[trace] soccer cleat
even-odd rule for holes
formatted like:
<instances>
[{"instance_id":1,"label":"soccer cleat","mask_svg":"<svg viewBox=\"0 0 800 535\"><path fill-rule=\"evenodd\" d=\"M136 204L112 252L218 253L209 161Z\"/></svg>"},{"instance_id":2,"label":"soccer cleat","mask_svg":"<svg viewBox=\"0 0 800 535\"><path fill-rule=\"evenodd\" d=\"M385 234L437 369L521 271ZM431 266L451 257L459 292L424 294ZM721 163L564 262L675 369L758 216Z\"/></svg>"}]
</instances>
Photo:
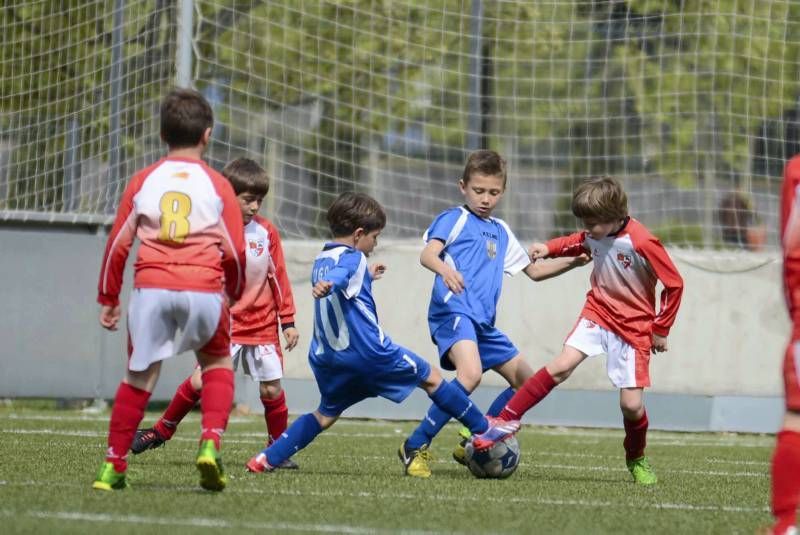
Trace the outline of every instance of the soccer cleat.
<instances>
[{"instance_id":1,"label":"soccer cleat","mask_svg":"<svg viewBox=\"0 0 800 535\"><path fill-rule=\"evenodd\" d=\"M431 460L431 453L428 448L427 444L422 445L419 449L409 451L405 440L398 450L398 455L404 466L404 470L405 474L413 477L426 478L431 476L430 464Z\"/></svg>"},{"instance_id":2,"label":"soccer cleat","mask_svg":"<svg viewBox=\"0 0 800 535\"><path fill-rule=\"evenodd\" d=\"M466 453L465 449L467 444L472 436L470 432L467 427L462 427L459 431L460 438L458 443L455 447L452 453L453 459L460 464L466 466L467 464L466 457Z\"/></svg>"},{"instance_id":3,"label":"soccer cleat","mask_svg":"<svg viewBox=\"0 0 800 535\"><path fill-rule=\"evenodd\" d=\"M128 487L126 480L126 476L125 472L120 473L115 470L112 462L104 462L99 471L95 481L92 486L93 489L107 491L124 489Z\"/></svg>"},{"instance_id":4,"label":"soccer cleat","mask_svg":"<svg viewBox=\"0 0 800 535\"><path fill-rule=\"evenodd\" d=\"M252 458L246 463L246 467L247 471L255 473L272 472L277 468L270 465L267 461L266 455L262 452L261 452Z\"/></svg>"},{"instance_id":5,"label":"soccer cleat","mask_svg":"<svg viewBox=\"0 0 800 535\"><path fill-rule=\"evenodd\" d=\"M498 418L486 416L489 425L488 429L483 433L473 436L472 443L475 451L482 451L490 449L496 443L501 441L510 436L514 435L520 428L520 422L516 420L505 421Z\"/></svg>"},{"instance_id":6,"label":"soccer cleat","mask_svg":"<svg viewBox=\"0 0 800 535\"><path fill-rule=\"evenodd\" d=\"M626 461L627 467L633 477L635 483L642 485L652 485L657 482L657 478L647 458L643 456L637 459Z\"/></svg>"},{"instance_id":7,"label":"soccer cleat","mask_svg":"<svg viewBox=\"0 0 800 535\"><path fill-rule=\"evenodd\" d=\"M285 469L294 470L299 469L299 465L294 461L290 458L285 460L276 467L278 469Z\"/></svg>"},{"instance_id":8,"label":"soccer cleat","mask_svg":"<svg viewBox=\"0 0 800 535\"><path fill-rule=\"evenodd\" d=\"M167 439L162 436L155 428L148 428L146 429L138 429L131 447L131 453L135 454L139 454L149 449L154 449L162 446L166 443Z\"/></svg>"},{"instance_id":9,"label":"soccer cleat","mask_svg":"<svg viewBox=\"0 0 800 535\"><path fill-rule=\"evenodd\" d=\"M227 481L219 453L216 448L213 440L208 439L201 442L196 461L197 468L200 473L200 486L204 489L212 491L221 491L225 488Z\"/></svg>"}]
</instances>

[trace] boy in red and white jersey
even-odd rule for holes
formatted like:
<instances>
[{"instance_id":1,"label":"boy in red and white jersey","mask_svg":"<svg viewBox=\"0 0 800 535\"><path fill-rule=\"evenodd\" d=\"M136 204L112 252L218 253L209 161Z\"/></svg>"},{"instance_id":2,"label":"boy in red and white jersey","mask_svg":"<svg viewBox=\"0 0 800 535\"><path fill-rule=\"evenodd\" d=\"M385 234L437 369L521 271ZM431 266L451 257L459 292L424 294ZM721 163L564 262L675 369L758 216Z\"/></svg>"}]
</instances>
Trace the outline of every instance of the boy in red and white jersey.
<instances>
[{"instance_id":1,"label":"boy in red and white jersey","mask_svg":"<svg viewBox=\"0 0 800 535\"><path fill-rule=\"evenodd\" d=\"M511 399L498 417L505 420L516 420L545 397L554 387L564 381L585 358L605 353L607 357L607 372L610 380L620 391L620 402L626 435L623 443L626 453L626 463L636 483L648 485L656 483L657 479L644 453L648 420L643 401L643 388L650 386L649 367L650 352L667 351L667 336L677 314L683 289L683 280L662 245L641 223L628 215L627 197L619 182L611 177L597 177L585 181L573 192L572 213L583 221L584 231L530 246L532 258L575 256L588 252L592 257L593 267L587 299L577 323L567 338L561 354L533 375ZM655 312L656 284L659 280L664 286L660 299L659 313ZM479 436L474 439L475 449L487 449L492 443Z\"/></svg>"},{"instance_id":2,"label":"boy in red and white jersey","mask_svg":"<svg viewBox=\"0 0 800 535\"><path fill-rule=\"evenodd\" d=\"M233 397L233 368L230 353L230 325L228 301L239 299L245 284L245 257L242 220L235 193L227 180L205 164L200 158L209 142L213 120L212 110L202 95L191 89L174 89L166 96L161 105L161 138L169 147L167 156L133 176L122 195L116 218L107 242L99 280L98 301L101 305L100 322L105 329L116 330L121 315L119 299L125 263L135 237L140 241L135 266L134 285L128 310L128 370L116 393L110 421L107 454L92 488L102 490L123 489L126 485L127 454L159 374L162 360L187 350L194 350L202 372L202 434L196 463L202 488L221 491L227 483L219 457L221 436L226 428Z\"/></svg>"},{"instance_id":3,"label":"boy in red and white jersey","mask_svg":"<svg viewBox=\"0 0 800 535\"><path fill-rule=\"evenodd\" d=\"M772 461L772 511L776 521L771 530L774 535L785 535L797 532L797 512L800 501L800 279L800 194L800 155L796 155L787 164L784 171L781 212L781 232L784 258L783 271L785 298L792 324L791 336L785 352L783 370L786 410L781 431L777 435L776 447Z\"/></svg>"},{"instance_id":4,"label":"boy in red and white jersey","mask_svg":"<svg viewBox=\"0 0 800 535\"><path fill-rule=\"evenodd\" d=\"M269 178L265 170L254 161L246 158L239 158L227 164L221 173L231 183L238 199L244 224L247 258L246 273L247 283L241 298L231 309L232 332L231 337L231 352L235 368L241 364L244 373L259 383L260 394L267 428L267 444L277 439L287 429L288 411L280 380L283 373L283 358L280 345L279 328L282 330L287 350L291 351L297 344L300 335L294 325L295 304L286 268L280 236L272 222L257 214L269 189ZM169 406L153 427L139 430L131 447L132 453L136 454L162 445L173 436L179 423L189 412L200 398L202 383L200 371L196 369L178 388ZM298 468L291 459L287 459L280 468Z\"/></svg>"}]
</instances>

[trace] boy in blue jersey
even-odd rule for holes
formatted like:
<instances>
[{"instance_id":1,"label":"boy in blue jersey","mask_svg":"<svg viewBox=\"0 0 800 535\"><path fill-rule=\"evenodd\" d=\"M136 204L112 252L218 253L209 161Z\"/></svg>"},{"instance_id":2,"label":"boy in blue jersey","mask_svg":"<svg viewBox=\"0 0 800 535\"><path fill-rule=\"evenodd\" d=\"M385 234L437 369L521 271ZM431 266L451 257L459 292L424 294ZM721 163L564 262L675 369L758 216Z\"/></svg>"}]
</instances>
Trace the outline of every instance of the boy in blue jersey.
<instances>
[{"instance_id":1,"label":"boy in blue jersey","mask_svg":"<svg viewBox=\"0 0 800 535\"><path fill-rule=\"evenodd\" d=\"M506 162L498 153L488 150L479 150L469 155L459 186L465 200L465 205L446 210L435 219L424 235L426 245L420 256L421 265L436 273L429 308L428 319L431 336L438 349L443 369L456 370L457 378L451 383L467 396L477 387L484 372L490 368L505 378L511 386L498 396L486 413L496 417L517 389L533 374L533 370L506 335L495 327L496 307L501 292L503 275L513 275L523 270L534 282L555 276L588 261L587 256L533 262L505 222L490 216L505 191L507 177ZM430 443L450 418L434 404L417 428L400 447L399 454L405 461L406 474L417 477L430 477ZM462 428L462 438L453 453L454 459L465 465L464 447L471 433Z\"/></svg>"},{"instance_id":2,"label":"boy in blue jersey","mask_svg":"<svg viewBox=\"0 0 800 535\"><path fill-rule=\"evenodd\" d=\"M312 269L312 293L315 299L314 333L309 352L309 361L321 394L320 405L316 411L301 416L271 445L247 462L247 469L252 472L272 471L291 456L308 445L315 437L334 423L342 412L354 404L367 398L380 396L398 403L402 401L418 386L424 389L437 407L450 417L455 417L474 433L488 435L500 439L517 431L520 422L505 422L502 427L497 427L479 411L461 390L442 380L440 371L411 351L392 342L379 325L376 308L371 289L372 281L380 278L386 267L381 264L367 265L367 257L376 246L378 236L386 223L386 216L380 204L366 194L344 193L337 198L328 210L327 217L333 237L318 255Z\"/></svg>"}]
</instances>

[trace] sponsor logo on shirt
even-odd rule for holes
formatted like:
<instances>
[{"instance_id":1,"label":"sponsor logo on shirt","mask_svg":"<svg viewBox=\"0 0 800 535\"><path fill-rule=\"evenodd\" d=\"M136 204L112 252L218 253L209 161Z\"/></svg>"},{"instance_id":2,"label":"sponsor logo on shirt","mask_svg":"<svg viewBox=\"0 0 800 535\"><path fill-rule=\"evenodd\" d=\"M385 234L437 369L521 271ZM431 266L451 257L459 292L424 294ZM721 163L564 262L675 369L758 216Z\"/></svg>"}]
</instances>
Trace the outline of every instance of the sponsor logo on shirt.
<instances>
[{"instance_id":1,"label":"sponsor logo on shirt","mask_svg":"<svg viewBox=\"0 0 800 535\"><path fill-rule=\"evenodd\" d=\"M264 252L264 239L248 239L248 248L251 254L256 257L260 257Z\"/></svg>"},{"instance_id":2,"label":"sponsor logo on shirt","mask_svg":"<svg viewBox=\"0 0 800 535\"><path fill-rule=\"evenodd\" d=\"M630 268L632 261L632 256L618 251L617 255L617 259L622 265L624 269L626 269Z\"/></svg>"},{"instance_id":3,"label":"sponsor logo on shirt","mask_svg":"<svg viewBox=\"0 0 800 535\"><path fill-rule=\"evenodd\" d=\"M179 171L172 174L172 178L176 178L185 180L189 178L190 177L190 173L185 171Z\"/></svg>"}]
</instances>

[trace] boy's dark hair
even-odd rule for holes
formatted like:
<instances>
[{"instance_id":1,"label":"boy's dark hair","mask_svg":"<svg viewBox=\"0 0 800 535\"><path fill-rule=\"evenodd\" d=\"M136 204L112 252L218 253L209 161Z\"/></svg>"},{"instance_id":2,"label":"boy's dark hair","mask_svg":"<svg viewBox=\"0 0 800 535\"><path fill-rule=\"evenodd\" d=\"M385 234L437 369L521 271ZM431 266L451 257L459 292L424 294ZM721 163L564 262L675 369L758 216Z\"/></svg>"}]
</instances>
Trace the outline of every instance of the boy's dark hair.
<instances>
[{"instance_id":1,"label":"boy's dark hair","mask_svg":"<svg viewBox=\"0 0 800 535\"><path fill-rule=\"evenodd\" d=\"M362 193L346 192L338 196L328 209L327 218L333 237L339 237L348 236L354 233L356 229L363 228L366 233L385 228L386 222L386 215L380 203L370 196Z\"/></svg>"},{"instance_id":2,"label":"boy's dark hair","mask_svg":"<svg viewBox=\"0 0 800 535\"><path fill-rule=\"evenodd\" d=\"M628 214L627 196L619 181L609 176L600 176L587 179L576 188L573 194L571 209L576 218L595 220L603 223L616 221L625 218Z\"/></svg>"},{"instance_id":3,"label":"boy's dark hair","mask_svg":"<svg viewBox=\"0 0 800 535\"><path fill-rule=\"evenodd\" d=\"M262 197L267 195L269 188L269 177L267 173L258 163L248 158L241 157L231 161L224 167L221 173L232 184L235 194L248 193Z\"/></svg>"},{"instance_id":4,"label":"boy's dark hair","mask_svg":"<svg viewBox=\"0 0 800 535\"><path fill-rule=\"evenodd\" d=\"M184 88L177 88L171 90L163 99L160 110L160 128L161 138L171 149L175 149L198 146L205 131L213 125L213 112L207 100L196 90Z\"/></svg>"},{"instance_id":5,"label":"boy's dark hair","mask_svg":"<svg viewBox=\"0 0 800 535\"><path fill-rule=\"evenodd\" d=\"M468 157L461 179L465 185L469 183L471 176L476 173L489 176L502 176L503 184L505 188L507 177L507 167L506 160L501 157L497 152L490 150L478 150L471 153Z\"/></svg>"}]
</instances>

